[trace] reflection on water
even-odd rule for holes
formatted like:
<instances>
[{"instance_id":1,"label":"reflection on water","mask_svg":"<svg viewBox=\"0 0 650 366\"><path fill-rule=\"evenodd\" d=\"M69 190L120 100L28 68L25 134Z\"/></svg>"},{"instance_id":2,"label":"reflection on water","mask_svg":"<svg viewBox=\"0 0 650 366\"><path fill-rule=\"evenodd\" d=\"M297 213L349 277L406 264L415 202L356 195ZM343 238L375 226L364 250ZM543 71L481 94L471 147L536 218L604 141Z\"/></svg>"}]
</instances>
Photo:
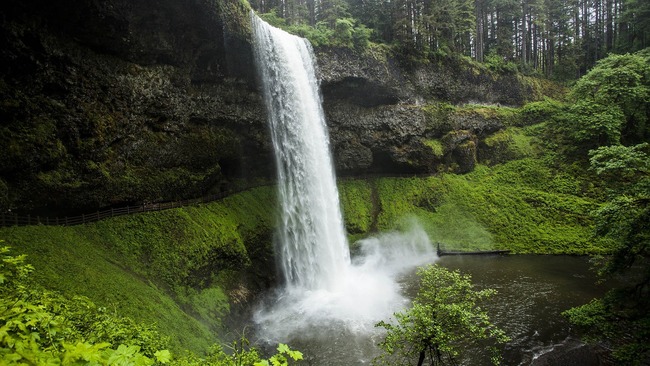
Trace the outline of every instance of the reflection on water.
<instances>
[{"instance_id":1,"label":"reflection on water","mask_svg":"<svg viewBox=\"0 0 650 366\"><path fill-rule=\"evenodd\" d=\"M560 313L569 308L586 303L593 298L602 296L605 289L595 284L595 276L590 270L588 259L583 257L557 256L514 255L510 256L452 256L440 258L437 263L449 269L457 269L472 276L473 283L479 288L494 288L499 292L485 307L494 323L505 331L512 339L504 353L504 365L529 365L534 358L566 340L570 333L570 326ZM304 364L319 365L367 365L378 352L376 345L381 339L382 333L378 330L365 334L353 333L334 321L300 335L282 341L303 352L307 358ZM463 355L462 365L484 365L487 359L480 347L468 349ZM410 297L416 292L415 283L416 277L412 274L404 277L400 283L406 296Z\"/></svg>"}]
</instances>

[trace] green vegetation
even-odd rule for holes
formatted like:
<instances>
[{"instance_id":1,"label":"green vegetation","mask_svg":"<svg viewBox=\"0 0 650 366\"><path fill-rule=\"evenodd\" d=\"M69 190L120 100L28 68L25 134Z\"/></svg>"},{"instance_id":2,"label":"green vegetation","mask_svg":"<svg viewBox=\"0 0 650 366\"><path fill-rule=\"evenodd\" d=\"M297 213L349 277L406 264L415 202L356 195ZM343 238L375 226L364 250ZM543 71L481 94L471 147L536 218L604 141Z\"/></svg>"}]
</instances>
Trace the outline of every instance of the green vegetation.
<instances>
[{"instance_id":1,"label":"green vegetation","mask_svg":"<svg viewBox=\"0 0 650 366\"><path fill-rule=\"evenodd\" d=\"M268 359L262 359L256 349L250 347L245 337L232 343L230 352L226 353L221 345L213 345L207 357L199 357L191 353L182 357L175 357L166 348L170 338L160 335L154 327L147 327L102 307L98 307L87 298L79 296L66 297L56 292L45 290L30 280L34 268L25 262L25 255L12 256L8 247L0 247L0 322L0 362L4 365L103 365L144 366L167 364L181 366L233 366L244 365L267 366L271 365L280 366L288 365L289 360L302 360L302 354L281 343L277 349L277 353Z\"/></svg>"},{"instance_id":2,"label":"green vegetation","mask_svg":"<svg viewBox=\"0 0 650 366\"><path fill-rule=\"evenodd\" d=\"M354 236L359 234L364 235L372 230L372 219L374 215L376 202L373 201L372 188L370 184L364 180L356 180L348 180L343 183L339 184L339 193L346 229L348 233Z\"/></svg>"},{"instance_id":3,"label":"green vegetation","mask_svg":"<svg viewBox=\"0 0 650 366\"><path fill-rule=\"evenodd\" d=\"M409 309L395 314L396 324L383 321L376 325L387 330L385 337L379 344L384 353L374 360L373 364L398 365L411 365L418 358L417 365L456 365L462 350L467 344L487 339L501 345L509 340L505 333L490 322L488 315L480 306L483 301L494 295L497 291L490 289L475 290L469 275L462 275L457 271L450 271L434 264L418 269L420 280L420 288ZM500 358L497 348L491 347L493 352L491 359L493 364L499 364Z\"/></svg>"},{"instance_id":4,"label":"green vegetation","mask_svg":"<svg viewBox=\"0 0 650 366\"><path fill-rule=\"evenodd\" d=\"M244 300L240 296L256 289L248 289L249 284L241 281L240 272L247 269L248 273L264 276L264 268L250 268L252 262L262 263L272 260L270 245L272 222L272 208L275 204L273 190L267 186L229 197L221 201L201 206L113 218L92 224L68 227L32 226L0 229L0 236L19 251L28 255L36 268L35 281L68 296L83 295L109 309L119 309L120 313L147 324L156 324L163 334L173 336L170 345L173 350L191 349L196 352L205 351L216 339L216 335L223 331L221 321L229 312L229 304Z\"/></svg>"},{"instance_id":5,"label":"green vegetation","mask_svg":"<svg viewBox=\"0 0 650 366\"><path fill-rule=\"evenodd\" d=\"M444 148L442 142L438 139L433 139L429 140L425 140L424 143L426 146L430 147L434 155L438 158L442 158L444 154Z\"/></svg>"},{"instance_id":6,"label":"green vegetation","mask_svg":"<svg viewBox=\"0 0 650 366\"><path fill-rule=\"evenodd\" d=\"M30 276L34 268L25 263L25 255L11 256L8 247L1 247L0 252L2 262L0 262L0 307L0 361L4 365L81 365L85 364L108 365L128 365L141 366L152 365L156 361L160 363L168 363L170 359L170 351L163 349L168 341L165 337L161 337L154 329L142 326L128 319L112 314L104 308L99 308L84 297L66 298L54 292L44 290L30 281Z\"/></svg>"},{"instance_id":7,"label":"green vegetation","mask_svg":"<svg viewBox=\"0 0 650 366\"><path fill-rule=\"evenodd\" d=\"M650 114L650 105L648 101L650 95L650 51L646 50L635 54L614 55L602 60L586 75L578 81L571 93L571 104L560 106L557 113L550 118L547 127L546 138L550 149L557 150L559 158L569 162L580 161L581 165L586 166L589 152L600 147L620 144L629 145L647 142L650 137L650 126L647 119Z\"/></svg>"},{"instance_id":8,"label":"green vegetation","mask_svg":"<svg viewBox=\"0 0 650 366\"><path fill-rule=\"evenodd\" d=\"M454 115L462 117L467 117L476 116L482 119L498 121L502 123L506 126L517 122L517 115L518 109L514 108L491 105L483 105L470 104L460 107L456 107Z\"/></svg>"},{"instance_id":9,"label":"green vegetation","mask_svg":"<svg viewBox=\"0 0 650 366\"><path fill-rule=\"evenodd\" d=\"M348 197L357 190L347 188L348 182L342 182L342 190L347 198L342 201L346 213L349 209L348 202L366 203L365 215L372 215L367 198L373 196L369 190L377 189L380 210L375 212L376 216L356 217L357 222L377 222L377 230L398 229L408 227L411 217L416 217L433 242L439 242L451 249L477 250L508 249L516 253L579 254L605 253L613 249L607 241L592 238L593 222L589 213L599 207L598 201L585 195L585 191L590 189L587 183L567 173L555 170L539 159L527 158L491 167L480 166L472 173L465 175L448 174L425 178L381 178L376 181L376 187L367 182L360 196L353 198ZM364 183L356 180L353 186L358 187Z\"/></svg>"},{"instance_id":10,"label":"green vegetation","mask_svg":"<svg viewBox=\"0 0 650 366\"><path fill-rule=\"evenodd\" d=\"M600 198L606 202L591 213L594 221L593 240L610 249L607 256L597 259L600 274L606 278L621 277L625 279L604 297L565 312L569 320L584 330L587 339L608 343L618 365L644 365L650 357L650 301L650 246L650 152L647 141L650 136L648 121L650 114L650 54L645 50L633 55L612 55L601 61L586 75L577 82L571 93L572 104L560 107L550 118L545 127L546 147L555 151L556 165L570 165L575 175L588 174L592 185L601 187Z\"/></svg>"},{"instance_id":11,"label":"green vegetation","mask_svg":"<svg viewBox=\"0 0 650 366\"><path fill-rule=\"evenodd\" d=\"M488 165L501 162L535 156L535 150L532 143L533 137L524 130L516 127L510 127L497 132L485 138L483 142L486 148L481 160Z\"/></svg>"},{"instance_id":12,"label":"green vegetation","mask_svg":"<svg viewBox=\"0 0 650 366\"><path fill-rule=\"evenodd\" d=\"M629 155L623 154L621 160L617 157L609 157L606 162L602 160L592 161L592 167L611 184L615 184L610 201L595 213L597 234L611 241L614 249L612 255L599 260L600 275L606 278L625 278L625 281L603 298L565 312L570 321L584 330L587 338L593 341L605 341L610 343L615 357L620 364L629 365L640 365L650 357L650 299L650 152L647 144L642 144L646 151L642 152L635 147L627 148L635 153L633 159L628 159ZM626 147L616 147L617 152ZM607 156L594 154L602 159ZM603 153L602 147L598 152Z\"/></svg>"},{"instance_id":13,"label":"green vegetation","mask_svg":"<svg viewBox=\"0 0 650 366\"><path fill-rule=\"evenodd\" d=\"M650 8L647 2L636 0L580 0L570 3L560 0L534 1L504 0L500 1L434 0L250 0L251 6L260 13L271 13L274 23L308 38L317 45L331 45L362 48L369 42L387 45L405 61L427 62L473 59L491 73L505 74L524 73L531 75L544 75L563 82L577 79L600 59L613 52L619 53L634 52L649 47L650 24L647 20Z\"/></svg>"},{"instance_id":14,"label":"green vegetation","mask_svg":"<svg viewBox=\"0 0 650 366\"><path fill-rule=\"evenodd\" d=\"M273 26L283 29L293 34L306 38L315 46L333 46L351 48L355 48L358 50L366 50L370 45L370 40L371 30L353 18L347 17L333 19L330 21L325 21L319 22L312 26L305 23L289 24L285 19L278 16L276 12L260 13L260 17Z\"/></svg>"}]
</instances>

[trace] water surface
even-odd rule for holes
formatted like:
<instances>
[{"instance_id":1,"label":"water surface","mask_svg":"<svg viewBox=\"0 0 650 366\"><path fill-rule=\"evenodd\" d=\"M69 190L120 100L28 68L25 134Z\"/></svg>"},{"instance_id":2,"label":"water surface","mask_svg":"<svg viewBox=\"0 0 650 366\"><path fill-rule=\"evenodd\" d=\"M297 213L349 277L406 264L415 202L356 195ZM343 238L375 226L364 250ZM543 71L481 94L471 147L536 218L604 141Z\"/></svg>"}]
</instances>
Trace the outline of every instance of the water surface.
<instances>
[{"instance_id":1,"label":"water surface","mask_svg":"<svg viewBox=\"0 0 650 366\"><path fill-rule=\"evenodd\" d=\"M511 255L507 256L472 256L442 257L436 261L439 265L471 275L473 283L479 288L494 288L499 292L485 307L494 323L503 329L512 339L504 351L504 365L529 365L533 359L557 346L571 336L571 326L559 313L569 308L586 303L593 298L603 296L605 289L595 284L596 278L586 257L559 256ZM379 351L376 345L382 338L382 331L369 325L360 332L334 321L307 329L302 333L281 341L305 353L307 365L368 365ZM461 362L465 365L487 365L487 355L479 348L465 350ZM407 299L416 293L416 276L412 272L403 276L400 281L403 293Z\"/></svg>"}]
</instances>

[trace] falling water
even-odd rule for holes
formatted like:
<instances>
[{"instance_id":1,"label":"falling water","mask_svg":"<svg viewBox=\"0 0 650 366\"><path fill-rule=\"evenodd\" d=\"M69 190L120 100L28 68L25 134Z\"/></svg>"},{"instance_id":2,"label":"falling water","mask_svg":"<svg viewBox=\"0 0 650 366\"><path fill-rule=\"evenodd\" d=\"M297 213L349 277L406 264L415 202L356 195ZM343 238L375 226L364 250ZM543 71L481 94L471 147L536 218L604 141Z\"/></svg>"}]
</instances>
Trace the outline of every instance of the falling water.
<instances>
[{"instance_id":1,"label":"falling water","mask_svg":"<svg viewBox=\"0 0 650 366\"><path fill-rule=\"evenodd\" d=\"M417 265L435 259L435 253L424 231L416 227L406 233L391 233L360 242L361 255L351 261L344 229L330 153L328 136L315 73L314 59L310 44L305 40L268 25L252 13L256 61L266 105L276 160L281 214L276 243L276 254L286 285L270 295L254 315L259 340L290 342L321 336L335 343L346 333L355 335L354 339L370 346L361 348L375 352L376 322L387 318L406 304L397 279L399 275ZM371 356L363 351L359 358L367 360Z\"/></svg>"},{"instance_id":2,"label":"falling water","mask_svg":"<svg viewBox=\"0 0 650 366\"><path fill-rule=\"evenodd\" d=\"M348 246L343 226L329 146L329 141L315 71L313 52L310 45L305 39L289 34L266 23L253 14L252 19L255 36L255 56L268 114L277 167L279 194L282 209L277 240L277 252L282 272L288 285L311 290L334 288L345 274L350 262Z\"/></svg>"}]
</instances>

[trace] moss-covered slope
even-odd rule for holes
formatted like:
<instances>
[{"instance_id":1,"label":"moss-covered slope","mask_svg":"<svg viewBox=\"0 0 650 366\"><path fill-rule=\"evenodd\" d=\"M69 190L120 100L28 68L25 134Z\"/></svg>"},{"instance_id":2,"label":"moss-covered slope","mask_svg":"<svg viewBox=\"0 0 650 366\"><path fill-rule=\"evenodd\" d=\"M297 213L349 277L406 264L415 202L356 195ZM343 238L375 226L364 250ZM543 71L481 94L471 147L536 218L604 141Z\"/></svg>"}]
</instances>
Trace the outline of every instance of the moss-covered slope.
<instances>
[{"instance_id":1,"label":"moss-covered slope","mask_svg":"<svg viewBox=\"0 0 650 366\"><path fill-rule=\"evenodd\" d=\"M200 206L114 218L91 224L68 227L36 226L0 228L0 235L15 252L28 254L28 261L34 265L38 282L47 287L71 296L84 294L99 305L146 323L155 323L163 334L170 335L176 350L189 349L198 352L205 352L223 330L222 321L229 313L230 306L246 303L262 288L268 287L273 280L274 271L270 246L275 199L272 188L263 187L229 197L222 201Z\"/></svg>"},{"instance_id":2,"label":"moss-covered slope","mask_svg":"<svg viewBox=\"0 0 650 366\"><path fill-rule=\"evenodd\" d=\"M593 227L589 214L600 205L596 200L585 197L577 192L581 183L569 176L554 176L550 169L540 165L537 160L519 160L495 167L480 166L472 173L465 175L447 175L424 178L382 178L374 180L355 180L341 184L341 194L347 226L353 240L369 234L373 222L379 231L407 228L415 217L429 235L433 242L439 242L448 249L473 250L507 249L517 253L562 254L580 254L601 253L611 250L605 244L592 238Z\"/></svg>"}]
</instances>

